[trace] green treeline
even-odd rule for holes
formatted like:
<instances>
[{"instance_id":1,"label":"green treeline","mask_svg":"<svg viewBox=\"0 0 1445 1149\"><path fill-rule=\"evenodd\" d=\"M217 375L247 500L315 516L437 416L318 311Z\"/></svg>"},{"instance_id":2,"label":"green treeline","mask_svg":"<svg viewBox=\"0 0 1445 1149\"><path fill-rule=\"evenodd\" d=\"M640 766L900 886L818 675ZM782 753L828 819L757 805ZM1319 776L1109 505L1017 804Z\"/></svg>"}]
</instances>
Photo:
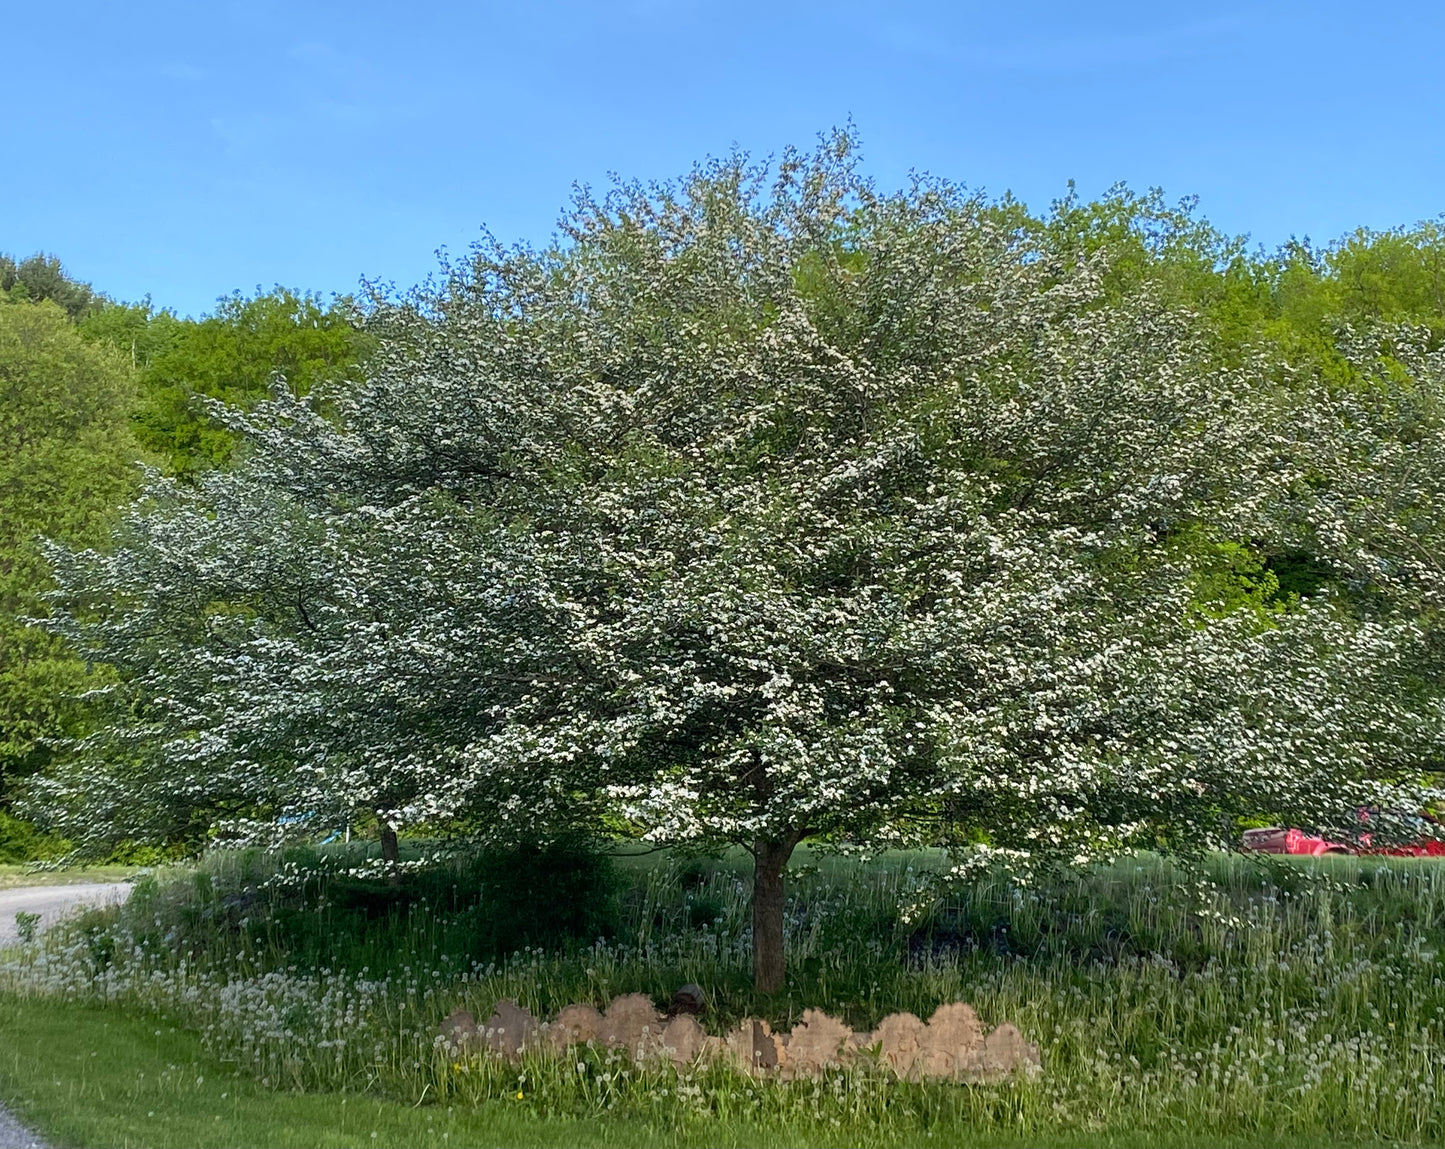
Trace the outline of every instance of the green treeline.
<instances>
[{"instance_id":1,"label":"green treeline","mask_svg":"<svg viewBox=\"0 0 1445 1149\"><path fill-rule=\"evenodd\" d=\"M365 304L283 288L222 298L210 315L186 319L149 301L122 303L69 276L58 259L41 253L22 260L0 254L0 861L62 849L9 814L18 786L59 753L56 740L85 730L85 691L105 687L106 668L82 664L55 636L26 622L44 616L50 580L44 538L72 547L103 545L116 512L137 493L146 466L186 482L231 461L238 442L212 415L209 401L248 408L281 384L299 395L360 379L373 340ZM1341 342L1350 328L1406 323L1422 328L1432 349L1445 339L1445 218L1387 231L1361 230L1324 246L1294 240L1275 251L1253 250L1207 223L1189 201L1170 207L1156 191L1142 195L1118 187L1097 201L1063 200L1041 216L1006 198L988 209L1022 232L1048 232L1052 247L1084 260L1108 247L1110 286L1122 294L1146 280L1171 303L1198 313L1220 363L1239 361L1254 347L1268 346L1273 360L1342 389L1358 385ZM1329 569L1309 554L1269 554L1244 539L1221 549L1221 575L1267 597L1307 593L1329 577Z\"/></svg>"},{"instance_id":2,"label":"green treeline","mask_svg":"<svg viewBox=\"0 0 1445 1149\"><path fill-rule=\"evenodd\" d=\"M236 442L207 412L206 399L246 408L268 395L277 380L301 395L324 383L355 379L368 342L354 303L281 288L222 298L213 313L200 319L182 318L149 302L122 304L69 277L56 257L37 255L19 261L0 254L0 861L13 861L59 849L9 812L17 781L43 768L55 751L50 740L83 730L83 692L105 686L105 668L84 665L54 636L25 622L45 615L50 580L42 539L73 546L99 545L107 538L116 511L136 495L147 466L186 480L203 470L227 464Z\"/></svg>"}]
</instances>

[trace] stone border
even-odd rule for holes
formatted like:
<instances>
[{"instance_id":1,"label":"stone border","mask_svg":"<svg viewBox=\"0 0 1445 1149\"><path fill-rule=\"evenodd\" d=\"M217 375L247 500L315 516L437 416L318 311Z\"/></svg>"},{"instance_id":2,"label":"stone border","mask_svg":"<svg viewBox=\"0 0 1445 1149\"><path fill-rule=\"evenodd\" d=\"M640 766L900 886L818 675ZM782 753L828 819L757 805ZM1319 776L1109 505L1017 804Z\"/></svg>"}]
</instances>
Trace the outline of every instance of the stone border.
<instances>
[{"instance_id":1,"label":"stone border","mask_svg":"<svg viewBox=\"0 0 1445 1149\"><path fill-rule=\"evenodd\" d=\"M615 997L604 1012L586 1004L565 1006L550 1023L539 1022L531 1013L511 1000L500 1001L484 1025L467 1010L457 1009L440 1025L437 1041L458 1052L478 1051L513 1059L532 1049L560 1052L575 1044L592 1044L625 1051L636 1061L665 1058L682 1068L705 1060L726 1060L749 1073L786 1079L817 1075L829 1068L875 1060L901 1079L996 1083L1016 1073L1037 1074L1041 1066L1039 1051L1011 1024L1005 1022L987 1033L970 1004L953 1003L940 1006L926 1023L911 1013L889 1014L874 1031L859 1033L819 1010L807 1010L789 1034L775 1034L765 1020L746 1018L721 1037L708 1034L693 1015L682 1013L666 1018L648 996L639 993Z\"/></svg>"}]
</instances>

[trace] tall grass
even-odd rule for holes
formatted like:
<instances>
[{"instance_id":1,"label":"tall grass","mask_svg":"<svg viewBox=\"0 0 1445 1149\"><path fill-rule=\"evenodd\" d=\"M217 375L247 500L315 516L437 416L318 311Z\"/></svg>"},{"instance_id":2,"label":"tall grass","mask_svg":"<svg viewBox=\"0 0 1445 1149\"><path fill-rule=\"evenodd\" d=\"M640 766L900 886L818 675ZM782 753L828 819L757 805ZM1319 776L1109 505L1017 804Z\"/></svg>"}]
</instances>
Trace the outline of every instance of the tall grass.
<instances>
[{"instance_id":1,"label":"tall grass","mask_svg":"<svg viewBox=\"0 0 1445 1149\"><path fill-rule=\"evenodd\" d=\"M602 908L575 920L571 936L506 950L508 900L475 860L461 859L414 875L399 890L338 877L318 858L247 855L218 856L197 871L146 879L123 908L92 912L7 959L0 981L11 993L103 1002L160 1013L198 1030L211 1050L275 1087L371 1089L413 1100L507 1098L548 1113L624 1112L666 1121L775 1116L891 1130L969 1118L1050 1137L1109 1127L1431 1143L1445 1138L1445 962L1445 868L1425 860L1332 858L1289 864L1219 858L1198 874L1149 857L1031 888L998 874L929 904L917 920L903 921L897 907L924 899L935 860L925 855L889 857L869 864L805 857L792 876L788 927L789 989L772 999L751 992L746 874L739 860L621 859L582 890ZM942 1001L970 1000L987 1022L1013 1021L1043 1050L1044 1074L996 1087L903 1084L865 1065L809 1082L760 1083L722 1067L637 1066L603 1050L503 1064L445 1049L434 1037L438 1021L459 1005L482 1015L506 996L545 1016L565 1004L642 990L661 1001L689 980L707 989L709 1028L755 1013L785 1029L808 1007L821 1007L864 1029L896 1009L927 1015Z\"/></svg>"}]
</instances>

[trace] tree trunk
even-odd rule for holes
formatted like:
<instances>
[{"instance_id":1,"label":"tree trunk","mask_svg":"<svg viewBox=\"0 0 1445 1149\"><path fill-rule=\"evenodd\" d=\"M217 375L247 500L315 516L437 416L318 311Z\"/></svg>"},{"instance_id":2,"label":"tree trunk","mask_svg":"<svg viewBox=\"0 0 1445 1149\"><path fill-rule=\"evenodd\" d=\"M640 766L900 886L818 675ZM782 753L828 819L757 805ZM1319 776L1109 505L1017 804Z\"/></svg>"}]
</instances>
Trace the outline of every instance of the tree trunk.
<instances>
[{"instance_id":1,"label":"tree trunk","mask_svg":"<svg viewBox=\"0 0 1445 1149\"><path fill-rule=\"evenodd\" d=\"M784 876L787 862L798 840L794 835L781 840L757 840L754 847L753 932L753 961L755 988L764 993L775 993L783 987L785 977L784 930Z\"/></svg>"},{"instance_id":2,"label":"tree trunk","mask_svg":"<svg viewBox=\"0 0 1445 1149\"><path fill-rule=\"evenodd\" d=\"M400 884L400 872L398 867L399 857L399 848L397 835L395 830L390 824L383 820L379 820L381 852L382 859L388 868L387 880L389 884L396 885Z\"/></svg>"}]
</instances>

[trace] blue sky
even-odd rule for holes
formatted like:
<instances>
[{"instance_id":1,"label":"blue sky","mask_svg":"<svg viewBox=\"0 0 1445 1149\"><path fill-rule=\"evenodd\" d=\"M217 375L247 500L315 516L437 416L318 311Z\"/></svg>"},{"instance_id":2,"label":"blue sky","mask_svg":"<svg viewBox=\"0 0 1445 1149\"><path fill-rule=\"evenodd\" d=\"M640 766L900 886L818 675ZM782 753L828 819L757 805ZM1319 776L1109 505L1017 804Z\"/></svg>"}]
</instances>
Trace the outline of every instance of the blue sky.
<instances>
[{"instance_id":1,"label":"blue sky","mask_svg":"<svg viewBox=\"0 0 1445 1149\"><path fill-rule=\"evenodd\" d=\"M793 3L786 0L617 0L611 3L243 3L140 4L0 2L0 49L7 67L0 141L8 176L0 208L0 250L22 255L43 247L109 294L203 313L221 293L279 283L329 292L353 290L362 275L407 286L435 267L435 249L463 250L484 224L504 240L546 241L574 181L605 184L609 170L629 177L664 178L735 145L763 155L853 118L862 137L866 168L890 187L917 168L1043 208L1073 180L1089 196L1117 181L1200 197L1202 211L1222 227L1272 246L1294 234L1330 239L1358 226L1388 227L1445 212L1445 2L1135 3Z\"/></svg>"}]
</instances>

